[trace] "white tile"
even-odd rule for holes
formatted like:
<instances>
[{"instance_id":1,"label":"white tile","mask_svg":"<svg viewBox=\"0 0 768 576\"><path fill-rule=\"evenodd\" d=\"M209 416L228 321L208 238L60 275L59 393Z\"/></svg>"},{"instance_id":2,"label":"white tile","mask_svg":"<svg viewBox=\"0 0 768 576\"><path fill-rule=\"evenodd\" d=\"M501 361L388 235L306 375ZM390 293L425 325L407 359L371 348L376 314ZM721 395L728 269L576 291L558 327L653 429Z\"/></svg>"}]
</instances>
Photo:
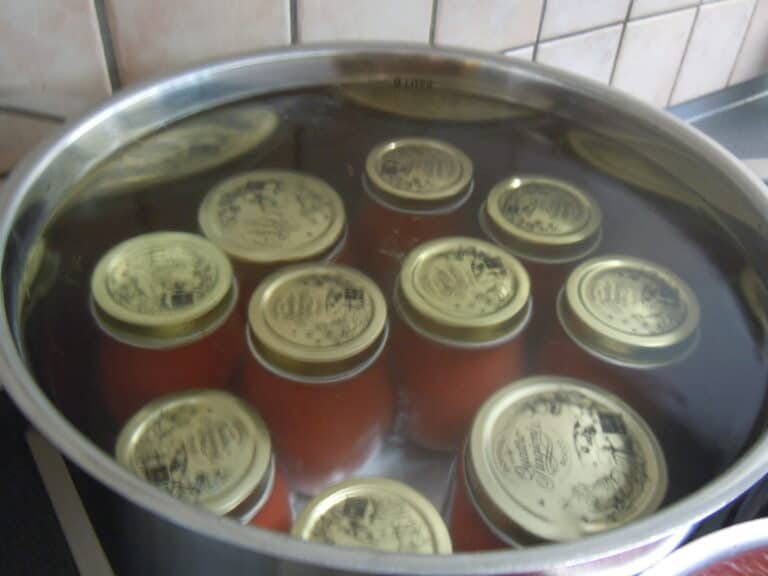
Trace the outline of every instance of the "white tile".
<instances>
[{"instance_id":1,"label":"white tile","mask_svg":"<svg viewBox=\"0 0 768 576\"><path fill-rule=\"evenodd\" d=\"M619 52L613 85L660 107L666 106L673 87L695 16L695 8L630 22L627 26Z\"/></svg>"},{"instance_id":2,"label":"white tile","mask_svg":"<svg viewBox=\"0 0 768 576\"><path fill-rule=\"evenodd\" d=\"M4 112L0 112L0 162L0 173L9 172L19 160L39 142L59 127L60 123Z\"/></svg>"},{"instance_id":3,"label":"white tile","mask_svg":"<svg viewBox=\"0 0 768 576\"><path fill-rule=\"evenodd\" d=\"M48 0L0 0L0 89L15 89L56 95L61 94L85 98L90 103L98 102L110 94L110 88L97 20L92 0L68 0L64 2L52 2Z\"/></svg>"},{"instance_id":4,"label":"white tile","mask_svg":"<svg viewBox=\"0 0 768 576\"><path fill-rule=\"evenodd\" d=\"M547 39L596 27L623 21L626 17L629 4L629 0L547 0L541 34L541 39Z\"/></svg>"},{"instance_id":5,"label":"white tile","mask_svg":"<svg viewBox=\"0 0 768 576\"><path fill-rule=\"evenodd\" d=\"M694 27L687 52L682 63L678 80L673 92L671 103L674 104L700 96L725 87L746 29L753 5L753 0L730 0L711 4L703 5L700 9Z\"/></svg>"},{"instance_id":6,"label":"white tile","mask_svg":"<svg viewBox=\"0 0 768 576\"><path fill-rule=\"evenodd\" d=\"M631 11L631 18L637 18L692 6L698 5L698 0L634 0Z\"/></svg>"},{"instance_id":7,"label":"white tile","mask_svg":"<svg viewBox=\"0 0 768 576\"><path fill-rule=\"evenodd\" d=\"M506 48L523 45L535 42L542 11L543 0L475 0L471 2L464 0L437 0L437 15L435 31L435 40L437 44L467 47L497 51Z\"/></svg>"},{"instance_id":8,"label":"white tile","mask_svg":"<svg viewBox=\"0 0 768 576\"><path fill-rule=\"evenodd\" d=\"M758 0L752 19L730 80L731 84L745 81L754 77L768 72L768 0Z\"/></svg>"},{"instance_id":9,"label":"white tile","mask_svg":"<svg viewBox=\"0 0 768 576\"><path fill-rule=\"evenodd\" d=\"M504 55L515 58L531 61L533 60L534 50L534 45L529 45L531 46L527 46L510 50L504 52Z\"/></svg>"},{"instance_id":10,"label":"white tile","mask_svg":"<svg viewBox=\"0 0 768 576\"><path fill-rule=\"evenodd\" d=\"M297 11L298 34L300 42L318 42L348 40L394 40L420 42L428 42L432 11L432 0L297 0Z\"/></svg>"},{"instance_id":11,"label":"white tile","mask_svg":"<svg viewBox=\"0 0 768 576\"><path fill-rule=\"evenodd\" d=\"M619 42L622 25L615 26L556 40L540 43L536 61L553 66L603 82L609 81Z\"/></svg>"},{"instance_id":12,"label":"white tile","mask_svg":"<svg viewBox=\"0 0 768 576\"><path fill-rule=\"evenodd\" d=\"M107 9L121 80L125 84L149 77L173 72L195 65L221 58L243 54L263 48L290 44L290 17L288 0L232 0L214 3L204 0L107 0Z\"/></svg>"}]
</instances>

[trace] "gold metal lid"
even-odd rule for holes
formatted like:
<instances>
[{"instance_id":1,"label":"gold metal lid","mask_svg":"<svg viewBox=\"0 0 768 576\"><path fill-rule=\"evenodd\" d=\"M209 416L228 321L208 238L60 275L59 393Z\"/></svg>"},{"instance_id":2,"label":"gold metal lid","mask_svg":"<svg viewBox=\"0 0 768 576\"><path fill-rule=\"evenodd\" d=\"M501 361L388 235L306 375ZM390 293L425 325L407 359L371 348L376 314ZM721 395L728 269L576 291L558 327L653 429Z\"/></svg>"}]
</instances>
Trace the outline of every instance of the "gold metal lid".
<instances>
[{"instance_id":1,"label":"gold metal lid","mask_svg":"<svg viewBox=\"0 0 768 576\"><path fill-rule=\"evenodd\" d=\"M346 222L343 202L335 190L322 180L311 175L279 170L263 170L240 174L223 181L208 193L199 209L199 223L204 234L230 256L252 263L269 264L293 262L321 257L333 250L344 234Z\"/></svg>"},{"instance_id":2,"label":"gold metal lid","mask_svg":"<svg viewBox=\"0 0 768 576\"><path fill-rule=\"evenodd\" d=\"M473 163L461 150L450 144L438 140L423 138L404 138L384 142L373 148L366 159L366 184L369 191L376 199L395 208L416 210L420 209L436 210L453 208L464 199L471 190L473 173Z\"/></svg>"},{"instance_id":3,"label":"gold metal lid","mask_svg":"<svg viewBox=\"0 0 768 576\"><path fill-rule=\"evenodd\" d=\"M594 200L576 187L563 181L543 176L528 175L511 177L501 181L492 188L481 212L481 221L488 234L498 242L519 256L533 260L560 262L572 260L586 255L596 247L601 235L601 210Z\"/></svg>"},{"instance_id":4,"label":"gold metal lid","mask_svg":"<svg viewBox=\"0 0 768 576\"><path fill-rule=\"evenodd\" d=\"M504 387L486 401L475 417L465 453L466 473L471 495L479 510L489 523L513 543L524 545L545 541L567 541L618 527L656 510L665 496L668 479L664 455L652 431L637 413L617 397L579 380L558 376L537 376L520 380Z\"/></svg>"},{"instance_id":5,"label":"gold metal lid","mask_svg":"<svg viewBox=\"0 0 768 576\"><path fill-rule=\"evenodd\" d=\"M396 301L402 316L416 330L433 339L461 345L479 345L493 343L513 337L525 324L531 311L530 284L528 274L520 262L507 251L486 241L463 237L449 237L423 243L409 253L403 261L396 289Z\"/></svg>"},{"instance_id":6,"label":"gold metal lid","mask_svg":"<svg viewBox=\"0 0 768 576\"><path fill-rule=\"evenodd\" d=\"M86 194L95 195L125 188L176 179L208 170L234 159L264 142L275 131L279 119L273 110L263 105L240 104L206 112L187 118L137 141L119 152L96 169Z\"/></svg>"},{"instance_id":7,"label":"gold metal lid","mask_svg":"<svg viewBox=\"0 0 768 576\"><path fill-rule=\"evenodd\" d=\"M380 84L368 83L343 86L342 92L345 97L368 108L409 118L428 120L456 122L466 122L508 119L533 115L532 109L518 104L435 86L431 80L395 78L392 84Z\"/></svg>"},{"instance_id":8,"label":"gold metal lid","mask_svg":"<svg viewBox=\"0 0 768 576\"><path fill-rule=\"evenodd\" d=\"M369 477L348 480L330 487L310 501L297 518L292 530L293 536L306 540L340 546L368 548L391 552L429 554L450 554L452 549L449 533L438 512L426 498L406 485L390 479Z\"/></svg>"},{"instance_id":9,"label":"gold metal lid","mask_svg":"<svg viewBox=\"0 0 768 576\"><path fill-rule=\"evenodd\" d=\"M615 364L639 368L656 367L678 361L694 348L697 341L700 311L696 296L683 280L670 271L654 263L626 256L606 256L586 261L571 272L558 300L558 312L562 325L572 339L590 353Z\"/></svg>"},{"instance_id":10,"label":"gold metal lid","mask_svg":"<svg viewBox=\"0 0 768 576\"><path fill-rule=\"evenodd\" d=\"M125 241L109 250L98 263L91 278L91 290L96 318L109 333L137 344L151 345L206 333L227 315L231 307L235 289L231 264L225 255L211 243L200 236L178 232L157 232L138 236Z\"/></svg>"},{"instance_id":11,"label":"gold metal lid","mask_svg":"<svg viewBox=\"0 0 768 576\"><path fill-rule=\"evenodd\" d=\"M260 284L250 300L249 309L250 338L254 354L273 370L307 378L325 379L339 377L366 365L375 358L383 345L387 331L387 311L385 299L376 284L364 274L346 266L327 264L301 264L282 269L272 274Z\"/></svg>"},{"instance_id":12,"label":"gold metal lid","mask_svg":"<svg viewBox=\"0 0 768 576\"><path fill-rule=\"evenodd\" d=\"M567 136L567 141L575 153L602 172L639 188L680 201L692 202L695 198L678 179L647 157L645 153L659 145L650 140L634 141L628 139L629 135L617 133L609 136L582 130L571 130ZM666 145L664 149L656 152L669 157L670 151Z\"/></svg>"},{"instance_id":13,"label":"gold metal lid","mask_svg":"<svg viewBox=\"0 0 768 576\"><path fill-rule=\"evenodd\" d=\"M262 501L271 482L272 454L270 435L261 417L242 401L228 392L213 390L196 390L167 396L152 402L137 412L125 425L119 435L115 451L118 462L143 479L181 500L201 506L218 515L246 516L256 503Z\"/></svg>"}]
</instances>

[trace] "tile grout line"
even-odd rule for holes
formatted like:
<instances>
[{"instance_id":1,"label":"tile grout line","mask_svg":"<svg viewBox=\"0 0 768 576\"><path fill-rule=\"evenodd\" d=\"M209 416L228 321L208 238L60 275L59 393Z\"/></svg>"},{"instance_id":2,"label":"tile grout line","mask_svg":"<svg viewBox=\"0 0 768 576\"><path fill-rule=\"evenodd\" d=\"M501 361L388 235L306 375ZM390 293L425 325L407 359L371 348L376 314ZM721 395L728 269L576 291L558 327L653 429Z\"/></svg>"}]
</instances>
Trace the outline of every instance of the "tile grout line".
<instances>
[{"instance_id":1,"label":"tile grout line","mask_svg":"<svg viewBox=\"0 0 768 576\"><path fill-rule=\"evenodd\" d=\"M541 36L545 15L546 14L547 0L542 0L542 6L540 14L540 18L537 31L536 37L533 46L533 52L531 60L535 62L537 59L539 46L541 41Z\"/></svg>"},{"instance_id":2,"label":"tile grout line","mask_svg":"<svg viewBox=\"0 0 768 576\"><path fill-rule=\"evenodd\" d=\"M613 85L614 78L615 76L622 47L634 2L634 0L629 0L628 6L624 21L621 30L616 52L612 65L612 68L607 85Z\"/></svg>"},{"instance_id":3,"label":"tile grout line","mask_svg":"<svg viewBox=\"0 0 768 576\"><path fill-rule=\"evenodd\" d=\"M682 68L687 57L692 37L698 21L699 13L701 9L702 2L700 1L696 7L694 17L686 42L684 50L679 62L671 90L666 103L665 107L669 107L678 84Z\"/></svg>"},{"instance_id":4,"label":"tile grout line","mask_svg":"<svg viewBox=\"0 0 768 576\"><path fill-rule=\"evenodd\" d=\"M122 87L120 76L114 49L114 43L106 12L105 0L93 0L94 9L96 14L100 38L101 42L111 90L113 94Z\"/></svg>"},{"instance_id":5,"label":"tile grout line","mask_svg":"<svg viewBox=\"0 0 768 576\"><path fill-rule=\"evenodd\" d=\"M736 69L737 64L742 53L749 33L752 25L754 24L755 19L754 17L758 6L759 0L755 0L745 29L736 55L727 79L726 87L730 86Z\"/></svg>"},{"instance_id":6,"label":"tile grout line","mask_svg":"<svg viewBox=\"0 0 768 576\"><path fill-rule=\"evenodd\" d=\"M297 0L288 0L289 16L289 21L290 45L296 45L299 43L298 32L298 11Z\"/></svg>"},{"instance_id":7,"label":"tile grout line","mask_svg":"<svg viewBox=\"0 0 768 576\"><path fill-rule=\"evenodd\" d=\"M432 4L430 22L430 27L429 31L428 42L430 45L434 45L435 41L436 27L437 18L438 4L439 0L432 0Z\"/></svg>"}]
</instances>

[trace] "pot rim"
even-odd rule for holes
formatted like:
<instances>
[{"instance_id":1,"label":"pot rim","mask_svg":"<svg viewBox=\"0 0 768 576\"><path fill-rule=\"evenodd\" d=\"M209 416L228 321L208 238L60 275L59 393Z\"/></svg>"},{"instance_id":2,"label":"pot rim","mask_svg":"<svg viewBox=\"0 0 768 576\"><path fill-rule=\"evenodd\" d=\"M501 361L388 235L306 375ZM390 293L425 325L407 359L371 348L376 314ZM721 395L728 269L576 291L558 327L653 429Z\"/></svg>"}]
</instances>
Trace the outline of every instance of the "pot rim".
<instances>
[{"instance_id":1,"label":"pot rim","mask_svg":"<svg viewBox=\"0 0 768 576\"><path fill-rule=\"evenodd\" d=\"M120 144L136 137L139 132L212 107L279 90L326 85L343 73L337 66L340 59L368 64L355 70L370 79L390 78L393 74L387 63L420 62L425 66L443 65L485 76L486 83L495 77L517 78L581 96L641 123L690 148L737 185L759 212L763 220L768 222L768 195L762 182L720 145L665 112L611 88L561 70L483 52L403 44L371 43L342 43L284 48L198 67L164 79L146 82L120 93L83 118L69 125L55 139L41 145L12 172L0 203L0 256L4 275L8 269L6 253L13 224L32 185L64 150L90 131L120 114L143 108L147 116L162 114L162 118L137 126ZM511 571L544 572L592 562L626 551L667 539L666 553L684 538L690 527L743 493L768 470L768 431L763 431L747 452L722 474L702 488L651 516L615 530L572 542L518 550L457 554L445 557L396 554L340 548L299 541L287 535L246 527L211 515L158 490L131 474L82 434L55 408L27 370L14 338L16 320L7 317L10 280L4 276L0 330L0 379L17 405L37 428L74 463L127 499L177 525L212 538L276 558L336 568L386 574L499 574ZM302 66L300 81L290 71L280 78L260 70L272 67ZM385 69L377 76L374 60L384 61ZM600 571L594 567L587 571L593 575ZM250 72L258 77L240 78ZM467 72L471 82L479 79ZM104 150L102 158L114 150Z\"/></svg>"}]
</instances>

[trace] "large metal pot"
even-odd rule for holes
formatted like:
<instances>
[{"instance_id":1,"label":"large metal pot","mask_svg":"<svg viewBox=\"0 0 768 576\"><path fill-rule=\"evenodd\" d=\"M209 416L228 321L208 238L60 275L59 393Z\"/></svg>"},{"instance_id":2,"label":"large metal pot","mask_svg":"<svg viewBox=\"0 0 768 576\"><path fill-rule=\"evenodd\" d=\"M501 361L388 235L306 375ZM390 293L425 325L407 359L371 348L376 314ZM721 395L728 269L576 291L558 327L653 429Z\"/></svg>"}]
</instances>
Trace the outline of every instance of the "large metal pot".
<instances>
[{"instance_id":1,"label":"large metal pot","mask_svg":"<svg viewBox=\"0 0 768 576\"><path fill-rule=\"evenodd\" d=\"M768 255L768 201L763 184L717 144L662 112L611 89L564 72L486 54L415 47L352 45L292 49L267 53L212 65L129 90L69 127L66 132L23 162L9 179L2 202L1 229L3 321L0 326L1 374L5 386L24 413L72 462L117 495L136 523L118 535L137 560L133 567L145 573L205 573L215 568L225 573L322 573L326 570L388 574L632 574L642 570L673 550L697 523L748 489L768 470L768 437L764 421L755 424L752 440L739 458L713 481L652 516L613 531L574 542L517 550L435 557L395 555L303 543L284 535L245 528L234 522L217 518L157 491L116 464L114 460L78 431L57 409L31 375L19 346L23 273L34 242L66 197L88 170L122 146L164 124L222 104L268 93L344 83L414 83L467 92L555 113L611 135L663 167L697 191L695 198L680 192L679 200L700 205L738 241L753 262L765 262ZM678 195L673 185L659 192Z\"/></svg>"}]
</instances>

